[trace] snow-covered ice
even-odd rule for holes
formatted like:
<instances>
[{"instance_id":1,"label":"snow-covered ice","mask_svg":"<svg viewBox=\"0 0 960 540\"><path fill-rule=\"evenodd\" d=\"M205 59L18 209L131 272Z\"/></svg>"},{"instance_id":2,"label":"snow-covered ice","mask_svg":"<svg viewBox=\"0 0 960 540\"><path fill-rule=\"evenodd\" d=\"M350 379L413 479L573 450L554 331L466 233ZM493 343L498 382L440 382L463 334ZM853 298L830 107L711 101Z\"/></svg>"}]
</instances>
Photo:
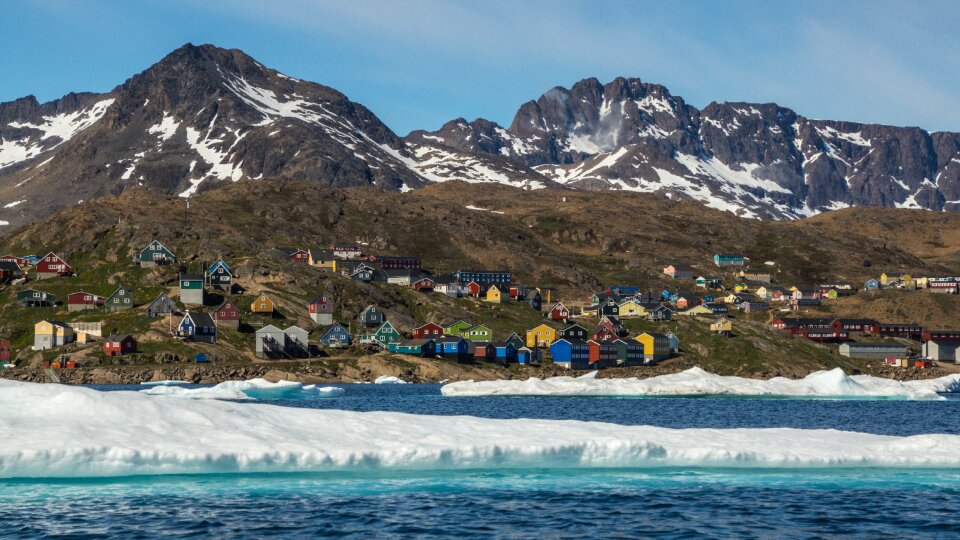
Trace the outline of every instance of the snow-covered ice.
<instances>
[{"instance_id":1,"label":"snow-covered ice","mask_svg":"<svg viewBox=\"0 0 960 540\"><path fill-rule=\"evenodd\" d=\"M298 382L286 381L270 382L261 378L242 381L228 381L220 383L212 387L190 388L183 388L176 385L164 384L154 386L140 392L152 395L157 395L196 399L221 399L232 400L255 399L299 399L321 397L332 397L345 393L344 389L337 387L318 387L314 385L304 385Z\"/></svg>"},{"instance_id":2,"label":"snow-covered ice","mask_svg":"<svg viewBox=\"0 0 960 540\"><path fill-rule=\"evenodd\" d=\"M151 381L141 382L140 385L151 386L171 386L192 384L186 381L174 380L161 380L159 381Z\"/></svg>"},{"instance_id":3,"label":"snow-covered ice","mask_svg":"<svg viewBox=\"0 0 960 540\"><path fill-rule=\"evenodd\" d=\"M394 376L383 375L378 377L378 378L374 380L374 384L406 384L406 382L399 378Z\"/></svg>"},{"instance_id":4,"label":"snow-covered ice","mask_svg":"<svg viewBox=\"0 0 960 540\"><path fill-rule=\"evenodd\" d=\"M188 400L147 395L142 392L103 392L81 387L0 381L0 477L81 477L165 474L306 471L346 471L392 469L418 470L495 468L684 467L791 468L911 467L960 468L960 435L887 436L830 430L774 429L676 429L566 420L490 419L461 416L431 416L386 412L360 412L302 408L213 400Z\"/></svg>"},{"instance_id":5,"label":"snow-covered ice","mask_svg":"<svg viewBox=\"0 0 960 540\"><path fill-rule=\"evenodd\" d=\"M455 382L442 387L441 391L444 396L548 395L576 396L681 396L712 395L844 398L945 399L937 393L960 392L960 374L946 376L938 379L908 381L904 382L865 375L848 376L840 368L815 372L802 379L792 379L777 377L767 380L761 380L711 374L700 368L692 368L683 372L647 378L598 379L591 375L576 378L564 376L542 379Z\"/></svg>"}]
</instances>

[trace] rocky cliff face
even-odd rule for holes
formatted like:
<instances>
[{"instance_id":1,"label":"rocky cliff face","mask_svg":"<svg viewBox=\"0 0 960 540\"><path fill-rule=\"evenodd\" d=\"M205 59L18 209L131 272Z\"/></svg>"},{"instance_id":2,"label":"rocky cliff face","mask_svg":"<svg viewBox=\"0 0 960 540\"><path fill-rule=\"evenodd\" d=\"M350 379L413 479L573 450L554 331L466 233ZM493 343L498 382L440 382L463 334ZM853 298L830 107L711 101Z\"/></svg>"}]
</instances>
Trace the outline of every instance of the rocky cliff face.
<instances>
[{"instance_id":1,"label":"rocky cliff face","mask_svg":"<svg viewBox=\"0 0 960 540\"><path fill-rule=\"evenodd\" d=\"M186 45L106 94L71 94L43 105L31 96L0 105L0 226L14 226L43 217L60 208L141 185L159 188L186 197L233 181L276 176L313 181L329 187L371 186L402 192L442 181L494 182L531 189L550 187L654 193L676 199L691 199L745 216L768 219L797 218L852 205L960 210L960 134L845 122L810 120L776 104L712 103L700 111L662 86L622 77L606 84L588 78L567 89L558 87L521 106L507 129L489 120L453 120L436 132L416 131L401 139L369 110L329 87L288 77L235 50Z\"/></svg>"},{"instance_id":2,"label":"rocky cliff face","mask_svg":"<svg viewBox=\"0 0 960 540\"><path fill-rule=\"evenodd\" d=\"M569 89L557 87L520 107L508 129L482 119L469 123L459 118L435 132L413 132L407 139L445 145L464 151L498 154L524 164L561 184L578 189L653 192L672 197L695 199L709 206L752 217L780 219L808 216L826 210L856 205L957 210L960 163L957 133L929 133L921 129L809 119L776 104L712 103L700 111L659 85L619 78L605 85L594 79L582 80Z\"/></svg>"}]
</instances>

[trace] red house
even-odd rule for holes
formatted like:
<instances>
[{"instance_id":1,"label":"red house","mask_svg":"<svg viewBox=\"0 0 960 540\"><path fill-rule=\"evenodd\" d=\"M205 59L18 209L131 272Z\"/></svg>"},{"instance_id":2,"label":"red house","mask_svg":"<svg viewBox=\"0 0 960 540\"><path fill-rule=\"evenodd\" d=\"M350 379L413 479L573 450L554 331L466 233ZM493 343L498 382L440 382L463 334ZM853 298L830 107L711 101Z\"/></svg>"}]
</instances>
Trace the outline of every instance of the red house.
<instances>
[{"instance_id":1,"label":"red house","mask_svg":"<svg viewBox=\"0 0 960 540\"><path fill-rule=\"evenodd\" d=\"M73 274L72 268L63 259L52 252L46 255L37 263L36 268L38 279L45 279L64 276L69 276Z\"/></svg>"},{"instance_id":2,"label":"red house","mask_svg":"<svg viewBox=\"0 0 960 540\"><path fill-rule=\"evenodd\" d=\"M475 281L471 281L467 286L469 294L474 297L479 297L485 290L483 286L479 283Z\"/></svg>"},{"instance_id":3,"label":"red house","mask_svg":"<svg viewBox=\"0 0 960 540\"><path fill-rule=\"evenodd\" d=\"M415 290L425 292L429 292L433 290L435 286L435 283L433 279L429 277L422 277L411 284L411 288Z\"/></svg>"},{"instance_id":4,"label":"red house","mask_svg":"<svg viewBox=\"0 0 960 540\"><path fill-rule=\"evenodd\" d=\"M563 322L567 322L570 317L570 311L560 302L558 302L546 312L546 316L550 319L556 321Z\"/></svg>"},{"instance_id":5,"label":"red house","mask_svg":"<svg viewBox=\"0 0 960 540\"><path fill-rule=\"evenodd\" d=\"M9 339L0 339L0 364L10 362L12 357L11 352L11 343Z\"/></svg>"},{"instance_id":6,"label":"red house","mask_svg":"<svg viewBox=\"0 0 960 540\"><path fill-rule=\"evenodd\" d=\"M474 358L477 360L485 360L494 361L496 354L496 348L491 342L474 342Z\"/></svg>"},{"instance_id":7,"label":"red house","mask_svg":"<svg viewBox=\"0 0 960 540\"><path fill-rule=\"evenodd\" d=\"M235 329L238 329L240 324L240 312L238 308L229 301L225 301L211 314L215 322L218 326L223 326Z\"/></svg>"},{"instance_id":8,"label":"red house","mask_svg":"<svg viewBox=\"0 0 960 540\"><path fill-rule=\"evenodd\" d=\"M605 326L599 326L596 330L592 337L594 341L612 341L618 339L617 335L614 331L609 328Z\"/></svg>"},{"instance_id":9,"label":"red house","mask_svg":"<svg viewBox=\"0 0 960 540\"><path fill-rule=\"evenodd\" d=\"M591 368L598 369L616 366L617 362L617 346L611 341L606 341L588 340L589 352L589 361Z\"/></svg>"},{"instance_id":10,"label":"red house","mask_svg":"<svg viewBox=\"0 0 960 540\"><path fill-rule=\"evenodd\" d=\"M523 300L526 296L526 291L524 285L511 285L509 289L509 294L512 299L517 300Z\"/></svg>"},{"instance_id":11,"label":"red house","mask_svg":"<svg viewBox=\"0 0 960 540\"><path fill-rule=\"evenodd\" d=\"M296 262L304 263L308 263L309 259L309 255L307 251L303 249L288 249L284 250L290 257L290 258Z\"/></svg>"},{"instance_id":12,"label":"red house","mask_svg":"<svg viewBox=\"0 0 960 540\"><path fill-rule=\"evenodd\" d=\"M924 330L921 335L921 341L925 342L930 341L960 341L960 330Z\"/></svg>"},{"instance_id":13,"label":"red house","mask_svg":"<svg viewBox=\"0 0 960 540\"><path fill-rule=\"evenodd\" d=\"M29 260L23 257L12 255L5 255L0 257L0 261L7 261L16 263L21 269L26 268L30 265Z\"/></svg>"},{"instance_id":14,"label":"red house","mask_svg":"<svg viewBox=\"0 0 960 540\"><path fill-rule=\"evenodd\" d=\"M103 351L106 356L119 356L125 354L137 352L138 346L137 340L131 335L127 334L122 334L118 335L112 335L103 341Z\"/></svg>"},{"instance_id":15,"label":"red house","mask_svg":"<svg viewBox=\"0 0 960 540\"><path fill-rule=\"evenodd\" d=\"M432 338L440 336L444 334L444 330L442 326L432 322L429 322L413 329L412 334L413 339L417 339Z\"/></svg>"},{"instance_id":16,"label":"red house","mask_svg":"<svg viewBox=\"0 0 960 540\"><path fill-rule=\"evenodd\" d=\"M95 308L104 305L105 301L103 297L83 291L80 291L69 294L67 297L67 301L68 311L77 311Z\"/></svg>"}]
</instances>

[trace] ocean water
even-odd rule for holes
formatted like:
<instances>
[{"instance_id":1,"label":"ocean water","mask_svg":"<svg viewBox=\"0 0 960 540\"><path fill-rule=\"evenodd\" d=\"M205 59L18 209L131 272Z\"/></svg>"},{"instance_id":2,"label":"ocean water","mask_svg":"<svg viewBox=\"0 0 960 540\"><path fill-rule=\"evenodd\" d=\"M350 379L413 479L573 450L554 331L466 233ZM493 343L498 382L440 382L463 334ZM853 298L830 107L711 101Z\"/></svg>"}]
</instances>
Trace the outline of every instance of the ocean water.
<instances>
[{"instance_id":1,"label":"ocean water","mask_svg":"<svg viewBox=\"0 0 960 540\"><path fill-rule=\"evenodd\" d=\"M912 469L730 469L693 467L665 469L550 469L282 474L151 476L93 479L0 480L0 538L133 538L400 537L553 538L662 537L767 538L856 537L869 538L960 537L960 520L955 517L960 501L960 470ZM329 399L270 401L280 406L509 418L579 419L634 425L723 428L748 427L829 428L889 435L960 434L960 399L932 401L756 399L734 398L593 398L511 397L455 398L439 396L439 385L343 385L346 393ZM102 390L143 389L139 387L98 387Z\"/></svg>"}]
</instances>

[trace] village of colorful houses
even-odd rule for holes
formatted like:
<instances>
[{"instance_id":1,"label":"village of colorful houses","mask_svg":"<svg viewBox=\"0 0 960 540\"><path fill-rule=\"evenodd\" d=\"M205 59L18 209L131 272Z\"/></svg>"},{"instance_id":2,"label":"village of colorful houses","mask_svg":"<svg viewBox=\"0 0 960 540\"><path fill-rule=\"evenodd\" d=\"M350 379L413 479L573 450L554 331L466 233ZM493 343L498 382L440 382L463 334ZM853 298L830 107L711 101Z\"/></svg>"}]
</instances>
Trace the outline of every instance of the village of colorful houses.
<instances>
[{"instance_id":1,"label":"village of colorful houses","mask_svg":"<svg viewBox=\"0 0 960 540\"><path fill-rule=\"evenodd\" d=\"M255 330L255 356L264 359L295 359L315 357L327 350L366 346L401 354L466 362L480 361L501 364L537 364L547 360L560 367L578 370L654 365L680 352L679 338L671 332L628 335L623 319L662 321L688 316L708 318L710 331L725 338L735 336L732 312L755 313L776 309L786 314L772 321L771 330L822 343L837 343L839 354L852 358L879 360L901 367L923 367L931 361L960 363L960 331L925 329L916 324L858 319L804 318L791 314L838 298L888 288L928 290L933 293L960 294L960 280L952 276L915 277L901 273L884 273L858 287L846 284L783 287L774 283L770 271L750 269L744 255L716 254L712 262L717 269L733 273L734 283L727 287L723 276L697 274L689 265L677 264L665 266L662 274L691 288L670 287L658 292L642 292L634 286L612 286L582 302L551 301L554 290L516 284L510 271L459 270L448 276L436 276L422 268L419 258L368 255L356 244L332 244L325 249L280 249L290 260L364 282L380 282L429 294L470 297L489 303L521 302L542 313L549 323L496 339L490 327L465 321L425 322L403 336L376 304L364 309L356 322L363 331L351 333L350 326L334 320L334 298L323 293L306 304L312 322L322 329L318 343L310 343L308 330L295 325L283 329L269 324ZM227 261L218 258L201 274L180 273L177 286L182 310L164 293L147 302L144 316L177 318L170 337L215 345L220 328L240 329L241 311L228 299L211 311L204 311L207 290L231 290L235 277ZM138 337L122 332L103 336L101 323L42 320L36 323L33 350L50 350L72 343L100 343L105 356L121 356L138 352ZM119 311L134 308L135 291L120 285L113 294L103 297L80 290L68 295L62 302L39 285L16 292L17 303L24 307L47 307L66 304L68 311L94 310ZM71 264L53 252L42 256L0 256L0 282L22 285L33 275L37 281L74 276ZM144 247L132 262L143 267L176 264L177 256L156 239ZM250 314L269 315L276 309L269 295L260 292L250 305ZM0 340L0 365L11 366L10 340ZM599 320L591 330L576 321ZM919 350L903 343L907 339L922 344Z\"/></svg>"}]
</instances>

